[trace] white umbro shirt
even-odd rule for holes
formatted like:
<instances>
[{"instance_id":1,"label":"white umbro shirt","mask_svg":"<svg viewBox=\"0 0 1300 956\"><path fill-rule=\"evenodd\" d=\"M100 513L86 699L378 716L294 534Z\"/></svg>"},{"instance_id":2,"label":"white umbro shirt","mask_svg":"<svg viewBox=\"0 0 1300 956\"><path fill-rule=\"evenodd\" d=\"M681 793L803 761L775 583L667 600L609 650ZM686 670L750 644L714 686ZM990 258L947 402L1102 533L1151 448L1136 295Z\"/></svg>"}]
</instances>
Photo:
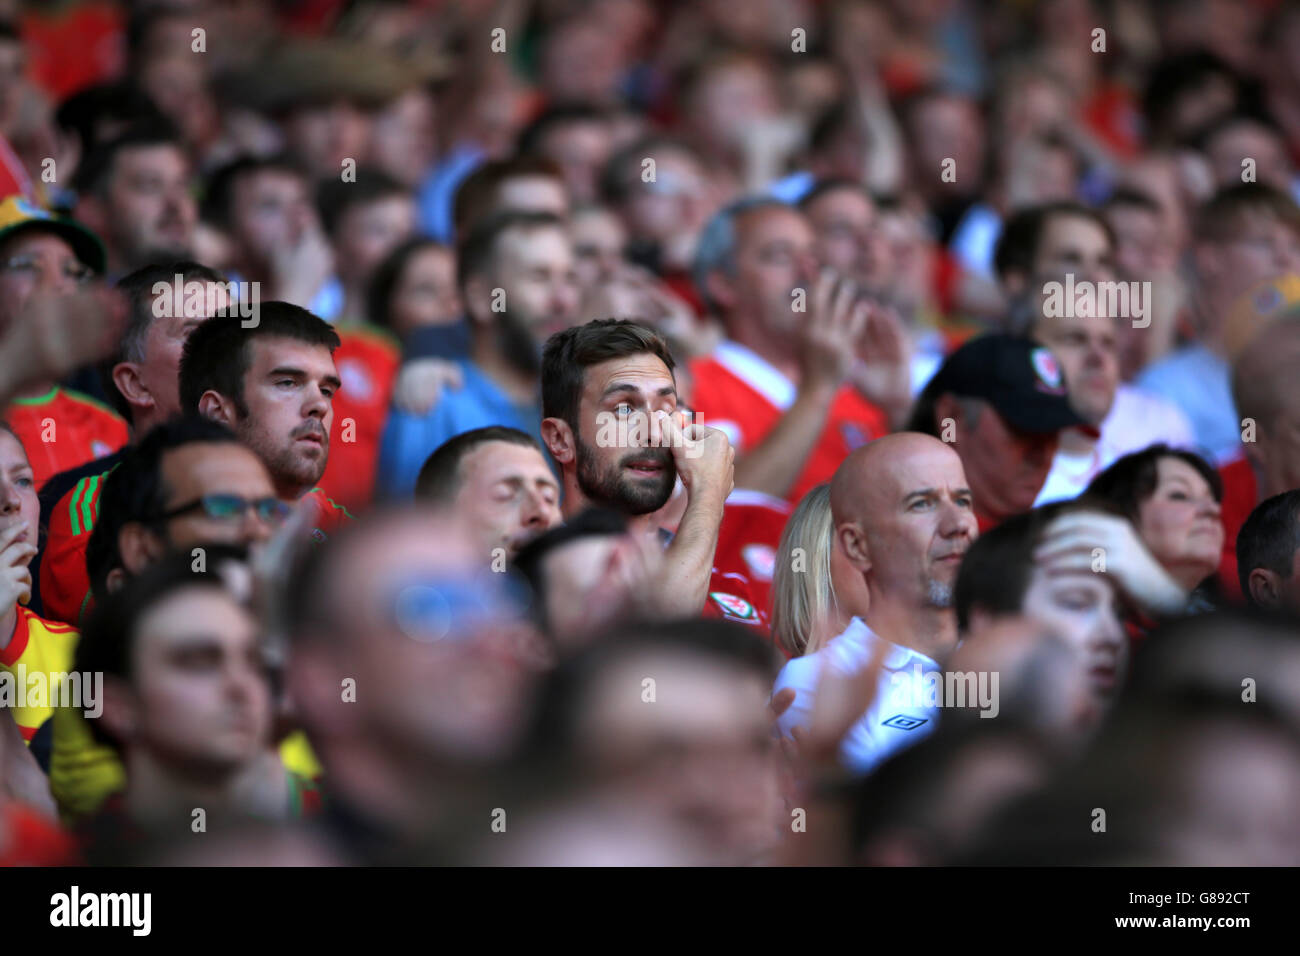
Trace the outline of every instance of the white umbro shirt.
<instances>
[{"instance_id":1,"label":"white umbro shirt","mask_svg":"<svg viewBox=\"0 0 1300 956\"><path fill-rule=\"evenodd\" d=\"M839 760L846 769L865 775L895 753L917 742L933 730L938 720L939 708L927 705L924 683L917 677L941 669L935 661L915 650L891 643L885 659L877 694L870 708L843 739ZM883 640L856 616L846 629L815 653L789 660L776 679L773 694L788 687L796 690L796 699L777 721L782 735L789 736L792 728L809 723L814 696L823 665L843 674L852 674L868 665L875 642Z\"/></svg>"}]
</instances>

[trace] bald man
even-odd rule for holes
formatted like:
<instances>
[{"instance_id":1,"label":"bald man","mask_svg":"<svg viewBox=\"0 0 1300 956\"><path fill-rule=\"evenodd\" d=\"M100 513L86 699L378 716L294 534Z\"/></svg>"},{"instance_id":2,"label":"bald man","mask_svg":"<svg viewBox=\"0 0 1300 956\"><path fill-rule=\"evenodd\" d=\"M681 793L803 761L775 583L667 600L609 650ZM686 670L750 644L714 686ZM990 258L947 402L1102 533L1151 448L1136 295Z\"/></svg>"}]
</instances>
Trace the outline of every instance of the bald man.
<instances>
[{"instance_id":1,"label":"bald man","mask_svg":"<svg viewBox=\"0 0 1300 956\"><path fill-rule=\"evenodd\" d=\"M926 690L926 675L936 673L957 645L957 626L952 604L953 588L962 557L978 535L972 497L961 460L950 445L920 433L896 433L853 451L837 469L830 488L835 544L863 580L869 595L869 611L816 653L789 661L778 677L774 690L795 689L795 700L778 721L783 734L808 724L823 664L843 674L860 670L877 653L883 653L883 668L875 697L841 742L840 761L851 772L865 774L898 750L917 741L935 727L938 712Z\"/></svg>"}]
</instances>

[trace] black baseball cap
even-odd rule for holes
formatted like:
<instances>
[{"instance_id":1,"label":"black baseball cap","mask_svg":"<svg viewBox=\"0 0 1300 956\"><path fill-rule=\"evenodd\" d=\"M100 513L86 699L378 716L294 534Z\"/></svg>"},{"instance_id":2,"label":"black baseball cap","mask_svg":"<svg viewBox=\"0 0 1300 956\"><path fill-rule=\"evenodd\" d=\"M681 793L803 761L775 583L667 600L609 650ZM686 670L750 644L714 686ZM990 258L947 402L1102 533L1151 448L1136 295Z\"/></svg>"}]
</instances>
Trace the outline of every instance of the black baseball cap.
<instances>
[{"instance_id":1,"label":"black baseball cap","mask_svg":"<svg viewBox=\"0 0 1300 956\"><path fill-rule=\"evenodd\" d=\"M998 333L980 336L967 342L950 355L926 387L926 392L933 398L946 394L983 399L992 404L1002 418L1016 430L1037 434L1056 432L1068 427L1087 427L1088 423L1076 413L1070 403L1063 371L1053 354L1046 348L1028 338Z\"/></svg>"}]
</instances>

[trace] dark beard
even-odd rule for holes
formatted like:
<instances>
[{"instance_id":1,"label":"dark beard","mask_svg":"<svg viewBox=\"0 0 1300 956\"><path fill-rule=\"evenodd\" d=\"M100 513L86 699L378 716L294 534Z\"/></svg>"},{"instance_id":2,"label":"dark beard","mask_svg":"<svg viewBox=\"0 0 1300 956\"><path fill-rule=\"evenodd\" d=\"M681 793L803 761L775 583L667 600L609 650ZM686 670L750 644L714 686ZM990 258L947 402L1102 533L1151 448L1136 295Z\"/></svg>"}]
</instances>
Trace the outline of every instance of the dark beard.
<instances>
[{"instance_id":1,"label":"dark beard","mask_svg":"<svg viewBox=\"0 0 1300 956\"><path fill-rule=\"evenodd\" d=\"M507 362L520 373L531 376L539 376L541 369L542 349L525 323L508 310L500 314L498 325L498 340L500 349Z\"/></svg>"},{"instance_id":2,"label":"dark beard","mask_svg":"<svg viewBox=\"0 0 1300 956\"><path fill-rule=\"evenodd\" d=\"M585 497L594 504L606 507L629 516L637 516L657 511L666 504L674 489L677 475L671 449L662 447L631 450L620 458L615 465L601 470L596 454L581 439L577 437L577 482ZM664 470L656 481L636 480L622 474L622 466L636 459L651 459L663 464Z\"/></svg>"}]
</instances>

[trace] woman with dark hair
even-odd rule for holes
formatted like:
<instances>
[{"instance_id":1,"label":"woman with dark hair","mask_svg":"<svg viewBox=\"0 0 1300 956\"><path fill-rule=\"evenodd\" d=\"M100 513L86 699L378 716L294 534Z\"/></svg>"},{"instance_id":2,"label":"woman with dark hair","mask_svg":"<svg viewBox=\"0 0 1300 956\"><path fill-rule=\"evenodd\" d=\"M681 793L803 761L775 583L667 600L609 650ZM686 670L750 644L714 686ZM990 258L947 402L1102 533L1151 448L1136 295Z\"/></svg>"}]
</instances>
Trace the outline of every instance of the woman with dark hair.
<instances>
[{"instance_id":1,"label":"woman with dark hair","mask_svg":"<svg viewBox=\"0 0 1300 956\"><path fill-rule=\"evenodd\" d=\"M443 387L458 388L463 384L457 358L468 358L470 343L456 276L456 257L450 246L419 236L400 244L377 266L368 289L367 306L369 321L389 331L401 341L403 362L392 390L392 405L412 415L425 415L433 408Z\"/></svg>"},{"instance_id":2,"label":"woman with dark hair","mask_svg":"<svg viewBox=\"0 0 1300 956\"><path fill-rule=\"evenodd\" d=\"M1120 458L1093 479L1086 493L1109 501L1131 520L1143 542L1174 580L1191 593L1218 569L1225 534L1221 518L1222 483L1216 471L1197 454L1158 444Z\"/></svg>"},{"instance_id":3,"label":"woman with dark hair","mask_svg":"<svg viewBox=\"0 0 1300 956\"><path fill-rule=\"evenodd\" d=\"M454 252L444 244L421 237L411 239L396 247L376 268L368 290L367 305L369 321L390 331L405 344L421 329L435 328L454 339L454 328L462 326L462 310L456 281Z\"/></svg>"}]
</instances>

